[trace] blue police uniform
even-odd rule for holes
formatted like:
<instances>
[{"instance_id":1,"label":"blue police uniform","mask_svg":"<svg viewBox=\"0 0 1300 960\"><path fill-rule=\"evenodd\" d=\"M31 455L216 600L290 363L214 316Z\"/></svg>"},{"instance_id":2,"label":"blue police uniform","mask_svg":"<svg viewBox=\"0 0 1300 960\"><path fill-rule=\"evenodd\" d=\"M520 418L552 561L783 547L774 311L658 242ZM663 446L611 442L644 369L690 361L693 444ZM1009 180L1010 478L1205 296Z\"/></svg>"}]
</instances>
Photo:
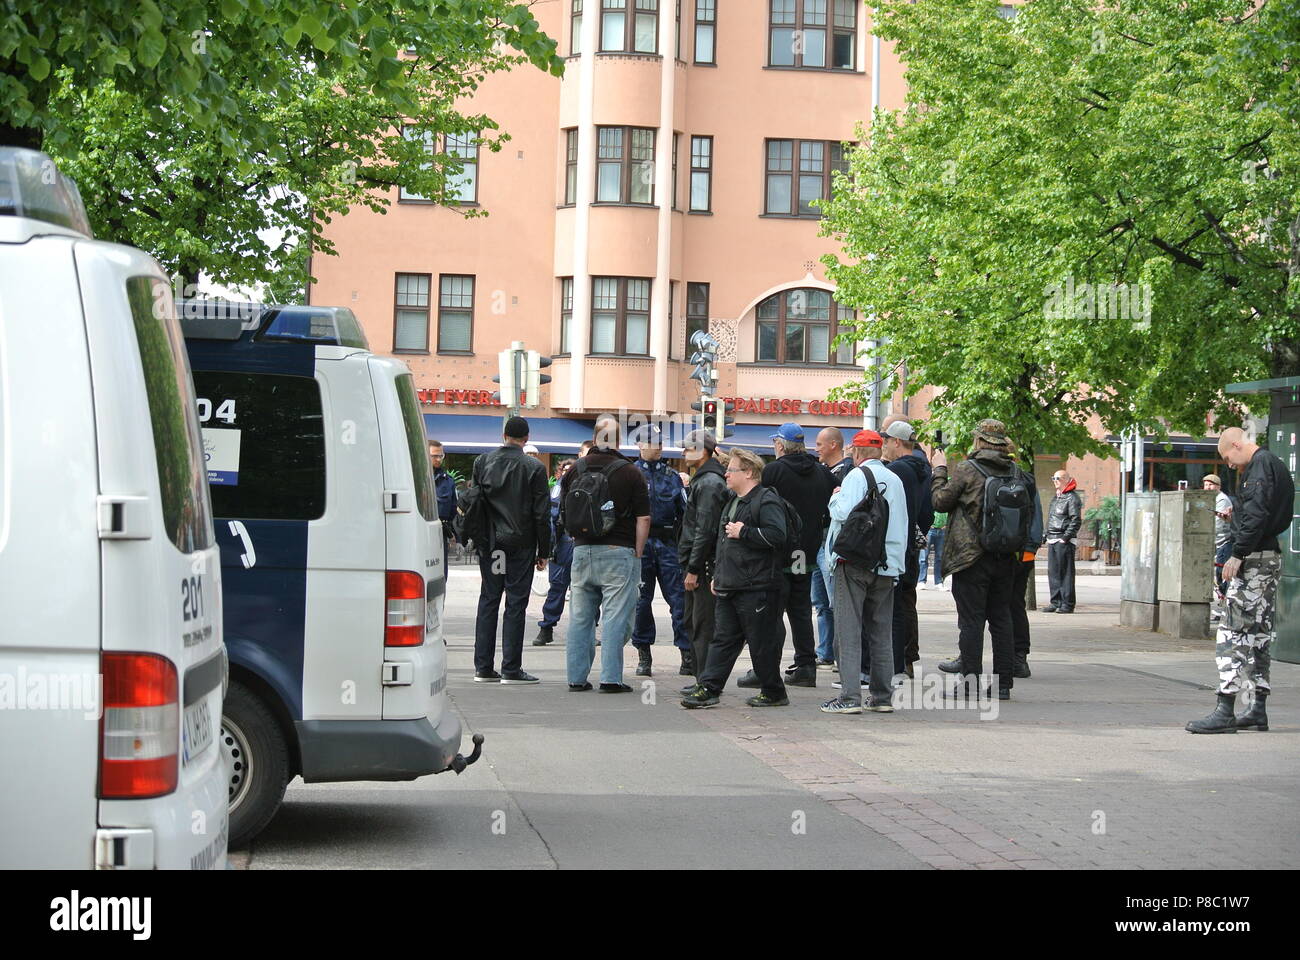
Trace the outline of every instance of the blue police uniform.
<instances>
[{"instance_id":1,"label":"blue police uniform","mask_svg":"<svg viewBox=\"0 0 1300 960\"><path fill-rule=\"evenodd\" d=\"M635 462L646 477L649 488L651 507L651 528L642 557L641 595L637 605L632 645L647 647L654 642L656 630L651 606L654 596L656 579L670 608L675 646L684 651L692 650L683 619L685 602L684 575L678 559L676 536L677 529L686 507L685 489L677 472L664 462L639 459Z\"/></svg>"},{"instance_id":2,"label":"blue police uniform","mask_svg":"<svg viewBox=\"0 0 1300 960\"><path fill-rule=\"evenodd\" d=\"M550 514L555 555L548 567L549 588L542 610L543 615L538 626L544 629L556 627L563 612L569 587L574 544L572 539L567 533L560 519L561 500L560 495L561 488L558 482L551 489Z\"/></svg>"},{"instance_id":3,"label":"blue police uniform","mask_svg":"<svg viewBox=\"0 0 1300 960\"><path fill-rule=\"evenodd\" d=\"M455 516L458 502L455 481L445 469L441 467L434 469L433 474L439 519L442 523L444 555L444 576L447 570L447 562L449 543L452 536L452 522Z\"/></svg>"}]
</instances>

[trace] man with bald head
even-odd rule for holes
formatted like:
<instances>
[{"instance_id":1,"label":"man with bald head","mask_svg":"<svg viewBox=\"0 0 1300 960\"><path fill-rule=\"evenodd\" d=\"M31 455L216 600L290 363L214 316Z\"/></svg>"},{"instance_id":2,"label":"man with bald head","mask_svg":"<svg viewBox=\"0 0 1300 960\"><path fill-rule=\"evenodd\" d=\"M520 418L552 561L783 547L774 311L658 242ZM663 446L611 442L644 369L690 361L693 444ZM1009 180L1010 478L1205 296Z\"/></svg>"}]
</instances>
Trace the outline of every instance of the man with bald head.
<instances>
[{"instance_id":1,"label":"man with bald head","mask_svg":"<svg viewBox=\"0 0 1300 960\"><path fill-rule=\"evenodd\" d=\"M1239 729L1269 730L1265 704L1269 691L1270 646L1275 632L1273 623L1281 564L1279 536L1293 521L1295 490L1293 478L1279 457L1261 448L1239 427L1224 429L1218 441L1218 455L1232 467L1243 473L1239 491L1240 506L1233 511L1231 523L1232 556L1224 563L1223 580L1226 585L1223 613L1216 635L1216 662L1219 673L1216 710L1204 718L1187 723L1186 729L1193 733L1234 733ZM1245 714L1233 715L1237 693L1244 693Z\"/></svg>"},{"instance_id":2,"label":"man with bald head","mask_svg":"<svg viewBox=\"0 0 1300 960\"><path fill-rule=\"evenodd\" d=\"M819 668L830 669L835 665L833 602L833 571L830 566L829 550L825 542L830 523L829 510L823 521L822 539L811 581L811 594L813 606L817 615L818 635L816 650L816 663ZM830 470L835 478L835 489L840 486L849 470L853 469L853 460L845 454L843 433L840 428L832 426L821 429L816 438L816 452L819 461Z\"/></svg>"}]
</instances>

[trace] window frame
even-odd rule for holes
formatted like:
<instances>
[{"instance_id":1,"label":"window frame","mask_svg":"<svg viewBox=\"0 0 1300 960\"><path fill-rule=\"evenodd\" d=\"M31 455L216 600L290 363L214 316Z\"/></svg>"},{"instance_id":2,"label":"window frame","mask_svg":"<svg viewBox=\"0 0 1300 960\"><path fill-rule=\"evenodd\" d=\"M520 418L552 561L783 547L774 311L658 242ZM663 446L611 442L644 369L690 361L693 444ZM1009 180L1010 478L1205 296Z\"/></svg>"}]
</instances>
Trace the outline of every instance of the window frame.
<instances>
[{"instance_id":1,"label":"window frame","mask_svg":"<svg viewBox=\"0 0 1300 960\"><path fill-rule=\"evenodd\" d=\"M436 202L425 196L409 193L405 187L398 185L398 203L413 203L434 204ZM425 130L426 135L424 145L425 152L430 158L436 154L437 142L432 130ZM416 125L402 124L402 137L408 140L415 140L416 138L408 135L408 131L414 130ZM420 164L420 169L426 169L432 165L432 160Z\"/></svg>"},{"instance_id":2,"label":"window frame","mask_svg":"<svg viewBox=\"0 0 1300 960\"><path fill-rule=\"evenodd\" d=\"M634 175L633 168L648 162L652 173L657 148L658 130L652 127L614 126L596 126L595 148L597 155L595 159L595 180L593 198L593 205L617 205L647 207L656 207L654 176L649 180L649 201L631 200L631 188ZM618 200L600 200L600 177L602 164L610 164L616 161L600 157L602 131L621 130L620 157L616 160L620 167ZM649 132L651 136L648 160L633 160L633 134L637 132Z\"/></svg>"},{"instance_id":3,"label":"window frame","mask_svg":"<svg viewBox=\"0 0 1300 960\"><path fill-rule=\"evenodd\" d=\"M448 195L442 205L453 206L479 206L479 195L481 144L482 130L460 134L444 134L437 138L433 138L433 131L427 131L424 145L426 154L431 157L438 153L449 155L448 147L450 136L464 137L469 141L464 147L473 151L472 161L461 156L462 164L461 173L454 176L463 176L467 168L473 168L473 200L464 200ZM398 203L441 205L437 202L425 196L409 193L405 187L398 185ZM402 124L402 136L406 139L416 139L408 136L408 131L415 129L416 125ZM431 166L434 161L430 160L421 164L421 170ZM450 173L447 178L448 192L454 180Z\"/></svg>"},{"instance_id":4,"label":"window frame","mask_svg":"<svg viewBox=\"0 0 1300 960\"><path fill-rule=\"evenodd\" d=\"M560 314L561 326L559 355L571 355L571 335L574 293L574 277L560 277Z\"/></svg>"},{"instance_id":5,"label":"window frame","mask_svg":"<svg viewBox=\"0 0 1300 960\"><path fill-rule=\"evenodd\" d=\"M841 73L859 73L857 62L858 10L860 3L856 0L849 0L853 15L853 27L849 28L836 24L838 0L826 0L825 18L823 23L805 24L806 0L790 0L794 7L794 21L789 23L773 21L773 0L765 0L767 21L767 68L782 70L811 70ZM777 29L789 29L796 35L803 34L808 28L825 33L824 65L807 65L803 64L804 52L800 50L791 54L793 62L789 64L772 63L773 33ZM853 62L848 66L833 66L835 38L847 34Z\"/></svg>"},{"instance_id":6,"label":"window frame","mask_svg":"<svg viewBox=\"0 0 1300 960\"><path fill-rule=\"evenodd\" d=\"M695 65L717 66L717 0L694 0L695 11L694 18L694 27L692 39L692 60ZM698 55L700 31L702 27L710 30L712 37L711 45L712 59L708 60L701 60ZM712 7L712 19L702 20L700 14L702 3L709 3Z\"/></svg>"},{"instance_id":7,"label":"window frame","mask_svg":"<svg viewBox=\"0 0 1300 960\"><path fill-rule=\"evenodd\" d=\"M439 274L438 295L438 324L437 355L475 356L473 348L475 323L476 275L452 274ZM466 350L452 350L442 348L443 312L462 314L468 312L470 324L469 337L470 348ZM449 279L468 279L470 283L470 303L468 308L444 304L443 282Z\"/></svg>"},{"instance_id":8,"label":"window frame","mask_svg":"<svg viewBox=\"0 0 1300 960\"><path fill-rule=\"evenodd\" d=\"M459 174L449 174L448 179L449 187L453 177L463 177L467 169L473 168L473 199L467 200L448 198L448 203L460 206L479 206L480 165L480 142L482 131L477 132L453 135L449 133L443 136L443 153L448 156L453 156L450 151L451 136L464 137L468 143L455 145L459 148L472 150L472 161L459 154L454 154L461 160L462 168Z\"/></svg>"},{"instance_id":9,"label":"window frame","mask_svg":"<svg viewBox=\"0 0 1300 960\"><path fill-rule=\"evenodd\" d=\"M569 56L581 56L581 34L584 11L584 0L570 0Z\"/></svg>"},{"instance_id":10,"label":"window frame","mask_svg":"<svg viewBox=\"0 0 1300 960\"><path fill-rule=\"evenodd\" d=\"M714 144L714 135L691 135L691 142L690 175L688 183L688 199L687 210L691 213L712 213L712 183ZM706 178L706 191L707 195L705 207L700 208L694 207L694 190L695 178L698 173ZM696 141L707 141L707 163L703 166L696 166Z\"/></svg>"},{"instance_id":11,"label":"window frame","mask_svg":"<svg viewBox=\"0 0 1300 960\"><path fill-rule=\"evenodd\" d=\"M710 283L704 282L688 281L686 285L686 300L685 311L687 356L689 356L691 337L696 329L708 331L710 298ZM702 289L703 293L703 300L692 298L693 288ZM692 310L692 306L698 306L702 303L703 311Z\"/></svg>"},{"instance_id":12,"label":"window frame","mask_svg":"<svg viewBox=\"0 0 1300 960\"><path fill-rule=\"evenodd\" d=\"M763 186L762 217L815 220L824 218L824 210L818 209L808 213L799 213L799 182L804 177L812 177L813 173L804 173L799 169L801 161L801 147L805 144L818 144L822 150L822 170L817 174L823 182L819 199L823 201L831 200L835 171L847 172L849 168L844 141L775 138L764 138L763 163ZM790 182L790 208L785 212L769 210L770 180L775 176L787 178ZM771 145L775 143L787 143L791 145L791 168L787 171L772 168ZM838 149L839 156L837 161L834 154Z\"/></svg>"},{"instance_id":13,"label":"window frame","mask_svg":"<svg viewBox=\"0 0 1300 960\"><path fill-rule=\"evenodd\" d=\"M856 309L840 304L835 300L834 292L818 287L795 287L779 291L761 301L754 307L754 362L761 365L776 366L796 365L805 366L846 368L857 366L856 356L842 362L838 357L839 351L834 342L840 333L841 319L856 319ZM829 300L828 320L790 319L787 313L787 298L792 294L802 290L826 294ZM811 325L828 326L828 357L826 361L807 359L809 340L806 328ZM786 360L786 328L788 322L804 325L804 360ZM767 360L761 356L761 324L776 323L777 358ZM778 301L778 313L776 318L764 318L759 316L763 305L774 298ZM841 318L841 310L850 310L850 316Z\"/></svg>"},{"instance_id":14,"label":"window frame","mask_svg":"<svg viewBox=\"0 0 1300 960\"><path fill-rule=\"evenodd\" d=\"M650 324L652 313L653 277L606 276L592 276L591 318L587 356L608 357L652 357L652 345L650 341ZM611 353L594 351L594 341L596 326L594 320L597 313L615 313L615 350ZM630 314L646 317L646 353L627 353L627 319ZM614 310L602 309L598 310L596 306L596 285L598 281L617 280L617 305ZM627 288L630 281L644 281L646 285L646 310L628 310L627 305Z\"/></svg>"},{"instance_id":15,"label":"window frame","mask_svg":"<svg viewBox=\"0 0 1300 960\"><path fill-rule=\"evenodd\" d=\"M392 348L393 354L416 354L429 355L429 324L431 319L432 305L427 301L423 308L425 314L424 335L424 349L398 347L398 315L401 311L416 312L422 308L418 305L402 304L400 300L401 294L399 288L401 277L425 278L428 284L427 300L431 300L433 288L431 273L394 272L394 302Z\"/></svg>"},{"instance_id":16,"label":"window frame","mask_svg":"<svg viewBox=\"0 0 1300 960\"><path fill-rule=\"evenodd\" d=\"M600 34L597 52L604 54L619 54L637 56L656 56L660 54L658 47L659 33L659 18L664 0L600 0ZM653 15L654 19L654 50L639 50L635 48L636 34L636 22L639 16ZM620 49L605 49L606 27L606 16L620 13L624 16L623 45ZM617 8L605 7L608 2L621 2L624 6ZM641 6L650 3L654 4L653 10Z\"/></svg>"},{"instance_id":17,"label":"window frame","mask_svg":"<svg viewBox=\"0 0 1300 960\"><path fill-rule=\"evenodd\" d=\"M576 197L578 184L579 138L578 128L566 128L565 153L565 172L564 201L562 206L576 206Z\"/></svg>"}]
</instances>

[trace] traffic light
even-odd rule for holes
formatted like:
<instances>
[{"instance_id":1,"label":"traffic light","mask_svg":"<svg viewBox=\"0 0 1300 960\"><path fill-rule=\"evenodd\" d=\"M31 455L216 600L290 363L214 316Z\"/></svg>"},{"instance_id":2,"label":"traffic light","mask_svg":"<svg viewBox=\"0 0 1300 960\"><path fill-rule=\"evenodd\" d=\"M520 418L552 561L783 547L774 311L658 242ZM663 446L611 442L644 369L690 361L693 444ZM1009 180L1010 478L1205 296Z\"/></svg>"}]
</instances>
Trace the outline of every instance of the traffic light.
<instances>
[{"instance_id":1,"label":"traffic light","mask_svg":"<svg viewBox=\"0 0 1300 960\"><path fill-rule=\"evenodd\" d=\"M492 393L492 399L508 408L518 407L518 391L521 385L516 376L516 364L515 351L513 347L499 352L499 374L492 378L493 382L501 385L500 390Z\"/></svg>"},{"instance_id":2,"label":"traffic light","mask_svg":"<svg viewBox=\"0 0 1300 960\"><path fill-rule=\"evenodd\" d=\"M726 415L734 409L734 403L724 401L715 397L706 396L692 404L692 409L700 412L699 424L700 429L708 431L719 443L729 436L729 429L735 422Z\"/></svg>"},{"instance_id":3,"label":"traffic light","mask_svg":"<svg viewBox=\"0 0 1300 960\"><path fill-rule=\"evenodd\" d=\"M541 356L539 352L534 350L528 350L526 356L524 394L521 405L526 408L536 408L540 403L540 386L551 382L551 377L540 372L542 368L552 365L552 358Z\"/></svg>"}]
</instances>

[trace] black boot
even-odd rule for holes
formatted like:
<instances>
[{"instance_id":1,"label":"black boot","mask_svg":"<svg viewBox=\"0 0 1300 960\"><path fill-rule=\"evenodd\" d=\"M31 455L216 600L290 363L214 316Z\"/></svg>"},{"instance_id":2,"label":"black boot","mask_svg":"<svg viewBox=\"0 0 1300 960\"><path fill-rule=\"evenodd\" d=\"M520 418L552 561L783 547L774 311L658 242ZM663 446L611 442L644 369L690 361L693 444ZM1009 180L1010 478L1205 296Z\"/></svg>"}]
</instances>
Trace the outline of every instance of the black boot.
<instances>
[{"instance_id":1,"label":"black boot","mask_svg":"<svg viewBox=\"0 0 1300 960\"><path fill-rule=\"evenodd\" d=\"M679 670L679 676L695 676L695 658L692 650L680 648L681 662Z\"/></svg>"},{"instance_id":2,"label":"black boot","mask_svg":"<svg viewBox=\"0 0 1300 960\"><path fill-rule=\"evenodd\" d=\"M651 676L652 659L650 646L638 646L639 658L639 662L634 675L647 677Z\"/></svg>"},{"instance_id":3,"label":"black boot","mask_svg":"<svg viewBox=\"0 0 1300 960\"><path fill-rule=\"evenodd\" d=\"M532 641L532 645L539 646L550 644L553 640L553 627L540 627L538 636Z\"/></svg>"},{"instance_id":4,"label":"black boot","mask_svg":"<svg viewBox=\"0 0 1300 960\"><path fill-rule=\"evenodd\" d=\"M1031 672L1027 662L1027 655L1015 657L1015 663L1013 671L1013 677L1017 679L1026 679L1031 677Z\"/></svg>"},{"instance_id":5,"label":"black boot","mask_svg":"<svg viewBox=\"0 0 1300 960\"><path fill-rule=\"evenodd\" d=\"M1186 728L1190 733L1202 734L1237 733L1237 726L1234 712L1235 694L1217 694L1217 706L1214 711L1202 719L1188 722Z\"/></svg>"},{"instance_id":6,"label":"black boot","mask_svg":"<svg viewBox=\"0 0 1300 960\"><path fill-rule=\"evenodd\" d=\"M1267 691L1257 691L1254 696L1254 700L1249 710L1235 718L1236 728L1241 729L1255 729L1261 732L1266 732L1269 728L1265 702L1268 695Z\"/></svg>"},{"instance_id":7,"label":"black boot","mask_svg":"<svg viewBox=\"0 0 1300 960\"><path fill-rule=\"evenodd\" d=\"M792 686L815 688L817 671L815 666L797 668L793 673L788 674L785 679L786 684Z\"/></svg>"}]
</instances>

